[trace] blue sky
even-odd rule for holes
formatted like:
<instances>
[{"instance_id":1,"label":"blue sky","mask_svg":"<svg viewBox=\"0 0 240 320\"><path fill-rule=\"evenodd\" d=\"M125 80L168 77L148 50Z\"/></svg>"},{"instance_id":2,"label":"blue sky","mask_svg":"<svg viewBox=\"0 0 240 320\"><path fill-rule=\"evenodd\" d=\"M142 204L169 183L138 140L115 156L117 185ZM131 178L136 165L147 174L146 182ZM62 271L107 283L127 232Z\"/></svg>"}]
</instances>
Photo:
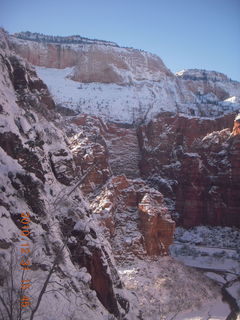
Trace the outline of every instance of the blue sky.
<instances>
[{"instance_id":1,"label":"blue sky","mask_svg":"<svg viewBox=\"0 0 240 320\"><path fill-rule=\"evenodd\" d=\"M114 41L123 46L128 46L156 53L173 72L188 68L199 68L223 72L234 80L240 80L240 0L132 0L70 0L66 1L56 0L0 0L0 25L11 33L22 31L29 31L57 35L68 35L79 34L86 37Z\"/></svg>"}]
</instances>

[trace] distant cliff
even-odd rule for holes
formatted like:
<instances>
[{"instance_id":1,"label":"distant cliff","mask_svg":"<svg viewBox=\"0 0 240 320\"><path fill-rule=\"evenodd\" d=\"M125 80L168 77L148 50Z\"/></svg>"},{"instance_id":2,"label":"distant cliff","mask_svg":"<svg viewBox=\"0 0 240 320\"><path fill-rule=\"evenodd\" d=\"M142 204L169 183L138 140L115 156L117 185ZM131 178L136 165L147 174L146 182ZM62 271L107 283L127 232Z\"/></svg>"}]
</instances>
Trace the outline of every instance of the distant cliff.
<instances>
[{"instance_id":1,"label":"distant cliff","mask_svg":"<svg viewBox=\"0 0 240 320\"><path fill-rule=\"evenodd\" d=\"M26 32L16 34L9 37L10 47L18 54L37 67L38 74L48 86L56 103L86 113L99 116L109 120L131 123L140 123L154 116L163 111L169 111L187 114L193 116L214 117L238 110L240 106L240 82L230 80L226 75L213 71L192 69L179 72L175 75L169 70L158 56L144 51L131 48L120 47L115 43L101 40L89 39L79 36L62 37L58 36L47 36L35 33Z\"/></svg>"}]
</instances>

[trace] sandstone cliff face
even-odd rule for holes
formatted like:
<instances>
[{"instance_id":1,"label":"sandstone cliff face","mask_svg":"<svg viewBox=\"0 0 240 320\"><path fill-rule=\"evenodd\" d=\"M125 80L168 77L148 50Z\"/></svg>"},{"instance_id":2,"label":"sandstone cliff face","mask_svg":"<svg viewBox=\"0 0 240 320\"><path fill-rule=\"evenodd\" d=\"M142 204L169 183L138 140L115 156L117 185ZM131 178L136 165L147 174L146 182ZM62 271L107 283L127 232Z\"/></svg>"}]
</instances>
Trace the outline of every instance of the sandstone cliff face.
<instances>
[{"instance_id":1,"label":"sandstone cliff face","mask_svg":"<svg viewBox=\"0 0 240 320\"><path fill-rule=\"evenodd\" d=\"M13 49L20 55L34 65L61 69L76 66L72 75L72 79L84 83L95 82L125 84L135 81L147 80L160 81L165 75L172 76L172 74L165 66L160 58L155 55L134 49L116 47L98 44L63 44L45 43L19 39L11 36L10 42Z\"/></svg>"},{"instance_id":2,"label":"sandstone cliff face","mask_svg":"<svg viewBox=\"0 0 240 320\"><path fill-rule=\"evenodd\" d=\"M1 231L0 242L1 286L0 294L6 306L11 307L8 284L11 282L14 287L11 293L15 303L11 312L14 319L18 318L20 311L18 307L20 298L18 292L23 274L19 270L22 257L13 253L20 247L21 212L30 212L30 220L31 235L27 239L32 250L31 261L32 265L27 275L35 282L27 293L32 297L31 303L34 308L37 304L38 294L41 290L48 275L55 262L57 262L46 292L38 310L42 317L56 317L60 319L73 318L81 313L81 319L102 319L109 317L121 319L131 313L134 320L139 312L133 313L129 302L125 297L126 291L123 287L115 266L114 259L106 241L99 228L90 217L90 210L88 201L76 184L85 169L78 157L78 146L84 139L88 139L87 128L85 136L76 142L71 142L60 128L62 119L55 111L55 106L46 87L27 63L12 53L5 39L5 35L0 32L0 130L0 150L1 158L0 183ZM89 164L93 158L102 159L102 149L95 150L96 146L94 143L90 148ZM7 308L0 308L3 319L8 319ZM31 309L27 309L25 316L30 318ZM71 148L76 147L77 158ZM8 267L12 266L13 279ZM105 183L103 178L99 183ZM87 147L83 144L83 150ZM53 290L56 294L52 295Z\"/></svg>"},{"instance_id":3,"label":"sandstone cliff face","mask_svg":"<svg viewBox=\"0 0 240 320\"><path fill-rule=\"evenodd\" d=\"M75 132L85 132L79 139L73 138L71 146L78 168L82 167L84 172L99 158L98 166L94 168L89 176L82 185L82 190L87 194L91 192L95 193L105 183L112 173L116 175L125 174L127 178L134 179L141 176L146 179L148 184L163 193L167 205L173 215L179 215L178 222L188 227L202 224L219 225L239 225L239 217L237 213L239 206L236 195L239 191L238 176L238 138L230 134L235 115L230 115L218 118L214 120L180 116L165 113L154 119L146 125L140 126L137 130L130 126L109 123L105 123L101 120L90 116L75 116L70 120L76 127ZM108 189L105 193L109 196L106 202L102 200L109 213L101 220L112 237L115 232L115 224L114 219L117 208L118 195ZM135 210L140 200L136 198L133 191L126 193L130 186L127 180L123 184L124 196L119 197ZM125 216L117 221L121 224L126 222ZM150 198L152 197L155 192L152 188ZM138 238L139 244L144 232ZM136 214L134 219L141 219ZM103 151L95 153L98 148ZM153 206L149 211L155 211ZM89 137L85 141L82 137ZM67 124L68 128L74 128ZM157 234L157 228L153 231ZM105 208L99 210L104 212ZM152 240L156 236L152 235ZM87 157L88 161L83 160Z\"/></svg>"},{"instance_id":4,"label":"sandstone cliff face","mask_svg":"<svg viewBox=\"0 0 240 320\"><path fill-rule=\"evenodd\" d=\"M19 242L20 212L30 211L32 236L29 240L34 248L32 279L45 279L61 246L65 246L59 258L53 281L49 286L50 291L58 292L60 282L61 294L47 293L39 311L49 317L57 317L61 320L68 318L95 319L142 319L139 302L131 293L138 284L128 276L129 266L139 279L138 295L145 295L142 289L142 281L150 264L155 266L157 276L149 273L148 293L152 292L152 282L157 298L153 307L159 311L159 293L164 279L170 297L176 283L181 296L196 294L195 287L201 282L204 299L213 293L205 295L205 283L203 278L186 289L178 285L188 282L189 270L175 263L173 259L163 258L173 240L175 222L171 219L170 214L186 227L202 224L239 226L240 156L240 145L237 121L231 134L233 114L212 120L168 113L160 114L149 122L145 122L150 111L148 103L137 106L141 118L135 115L136 106L132 109L127 106L127 117L132 114L132 125L107 122L95 116L67 112L64 107L56 107L47 88L26 61L16 56L8 46L8 37L0 32L0 69L0 127L1 179L0 190L1 224L0 249L4 252L0 256L1 269L0 280L1 290L7 289L6 277L11 259L11 248ZM80 45L45 44L11 39L11 45L30 61L59 68L78 64L73 75L81 81L115 82L122 85L114 88L119 91L123 84L142 82L139 86L132 85L136 96L144 87L143 94L150 93L156 106L156 93L164 98L167 107L174 105L179 112L179 104L189 103L185 109L194 114L197 108L189 109L193 101L202 113L201 106L210 104L210 114L218 102L238 90L238 84L232 83L221 74L209 73L205 76L202 71L193 71L174 77L156 57L130 49L123 49L113 45L92 44ZM117 269L126 266L125 275L130 290L125 289ZM90 64L96 60L102 62L96 65L96 75ZM179 312L179 304L176 309L167 307L168 312ZM164 310L166 293L164 287L162 294ZM179 278L179 268L184 271L184 279ZM33 290L40 291L43 280ZM149 294L142 299L147 306ZM149 318L150 310L144 313L144 317ZM195 295L195 304L199 302L199 295ZM55 110L61 110L63 116L58 115ZM15 277L20 282L21 274ZM80 57L89 61L78 61ZM113 64L108 68L107 61Z\"/></svg>"},{"instance_id":5,"label":"sandstone cliff face","mask_svg":"<svg viewBox=\"0 0 240 320\"><path fill-rule=\"evenodd\" d=\"M231 129L234 115L216 119L217 120L209 120L163 115L150 122L147 126L142 126L139 130L139 136L142 153L142 157L140 165L141 171L144 176L149 179L150 184L154 186L166 196L169 198L169 204L172 205L172 199L176 205L175 209L180 216L180 221L183 225L188 227L201 224L220 225L232 225L239 226L240 218L236 208L238 207L236 194L239 192L239 179L237 181L238 171L236 162L239 156L238 143L238 136L230 136L230 129L223 129L227 127Z\"/></svg>"},{"instance_id":6,"label":"sandstone cliff face","mask_svg":"<svg viewBox=\"0 0 240 320\"><path fill-rule=\"evenodd\" d=\"M152 256L167 255L169 246L173 241L175 223L171 218L167 209L165 206L162 194L156 190L149 188L143 180L130 180L123 176L118 176L112 178L101 192L91 206L95 214L99 215L99 220L105 230L113 249L116 260L121 264L134 260L134 256L141 257L148 255Z\"/></svg>"},{"instance_id":7,"label":"sandstone cliff face","mask_svg":"<svg viewBox=\"0 0 240 320\"><path fill-rule=\"evenodd\" d=\"M10 36L9 43L16 53L27 59L31 63L38 67L38 73L50 88L56 102L63 105L81 112L99 116L109 120L133 124L138 124L152 118L160 112L165 111L182 112L190 115L211 117L218 116L237 110L240 106L240 85L237 81L233 81L223 74L212 71L200 70L185 70L173 75L167 68L159 57L150 53L130 48L123 48L110 44L93 40L88 43L71 43L68 37L61 43L53 43L34 38L30 41Z\"/></svg>"},{"instance_id":8,"label":"sandstone cliff face","mask_svg":"<svg viewBox=\"0 0 240 320\"><path fill-rule=\"evenodd\" d=\"M156 195L151 193L150 194L146 193L138 205L140 213L140 219L143 231L146 246L146 250L149 255L160 254L167 255L169 247L173 242L173 236L175 227L175 223L171 218L164 204L162 195L160 194Z\"/></svg>"},{"instance_id":9,"label":"sandstone cliff face","mask_svg":"<svg viewBox=\"0 0 240 320\"><path fill-rule=\"evenodd\" d=\"M120 175L124 173L128 178L136 178L140 177L139 165L140 157L140 152L137 135L137 131L134 126L130 126L112 123L108 123L107 128L104 134L109 153L109 161L112 171L114 175Z\"/></svg>"},{"instance_id":10,"label":"sandstone cliff face","mask_svg":"<svg viewBox=\"0 0 240 320\"><path fill-rule=\"evenodd\" d=\"M194 69L190 69L188 70L184 70L176 73L177 78L181 80L187 88L188 90L192 91L195 95L202 96L206 95L206 97L214 103L214 99L224 100L233 95L239 90L239 84L237 81L233 81L223 74L215 71L210 71Z\"/></svg>"},{"instance_id":11,"label":"sandstone cliff face","mask_svg":"<svg viewBox=\"0 0 240 320\"><path fill-rule=\"evenodd\" d=\"M118 175L125 174L127 178L136 178L140 177L139 165L140 155L140 151L138 143L137 130L135 127L127 125L103 121L101 118L94 117L89 115L84 114L71 117L71 119L65 119L60 123L65 129L70 141L70 147L74 156L75 161L78 167L78 172L83 173L92 165L96 164L83 185L88 184L86 191L87 192L93 191L96 187L103 185L111 175ZM90 187L91 181L95 186Z\"/></svg>"},{"instance_id":12,"label":"sandstone cliff face","mask_svg":"<svg viewBox=\"0 0 240 320\"><path fill-rule=\"evenodd\" d=\"M238 135L240 134L240 117L239 115L237 116L236 117L234 121L234 125L233 127L232 134L233 136Z\"/></svg>"},{"instance_id":13,"label":"sandstone cliff face","mask_svg":"<svg viewBox=\"0 0 240 320\"><path fill-rule=\"evenodd\" d=\"M70 146L76 165L76 174L79 176L85 174L87 170L91 169L81 187L81 189L86 195L103 186L112 174L109 164L109 159L107 147L103 135L105 125L101 120L93 117L86 116L84 115L75 117L67 123L63 124L66 128L70 142Z\"/></svg>"}]
</instances>

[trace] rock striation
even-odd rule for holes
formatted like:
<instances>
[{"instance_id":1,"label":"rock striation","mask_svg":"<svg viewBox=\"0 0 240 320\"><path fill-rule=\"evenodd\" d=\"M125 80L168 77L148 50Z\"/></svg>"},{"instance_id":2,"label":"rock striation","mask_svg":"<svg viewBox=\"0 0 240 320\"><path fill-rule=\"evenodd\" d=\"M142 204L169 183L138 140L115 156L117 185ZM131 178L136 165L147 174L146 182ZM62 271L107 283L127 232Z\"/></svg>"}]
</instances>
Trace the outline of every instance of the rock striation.
<instances>
[{"instance_id":1,"label":"rock striation","mask_svg":"<svg viewBox=\"0 0 240 320\"><path fill-rule=\"evenodd\" d=\"M38 73L51 89L55 102L81 112L99 116L112 121L133 124L138 124L152 118L162 111L180 112L194 116L216 117L226 113L230 113L240 108L240 83L232 80L225 75L214 71L210 71L193 69L180 71L175 75L167 68L159 57L153 54L138 49L120 47L110 42L86 39L80 37L55 37L25 33L8 37L9 44L15 52L37 67ZM94 93L89 96L89 90Z\"/></svg>"},{"instance_id":2,"label":"rock striation","mask_svg":"<svg viewBox=\"0 0 240 320\"><path fill-rule=\"evenodd\" d=\"M144 196L138 206L140 214L140 219L145 241L146 250L149 255L167 255L169 252L169 247L173 242L173 238L175 227L175 223L172 219L163 201L163 198L161 194L156 194L148 193L144 195Z\"/></svg>"},{"instance_id":3,"label":"rock striation","mask_svg":"<svg viewBox=\"0 0 240 320\"><path fill-rule=\"evenodd\" d=\"M0 209L1 225L0 248L1 252L0 295L5 307L0 306L3 319L8 319L10 310L14 319L19 318L19 288L24 275L20 270L21 259L26 258L16 254L21 244L21 213L30 213L30 236L26 239L31 249L31 265L27 275L34 282L27 293L31 298L31 304L34 309L38 304L38 298L46 280L50 276L46 291L37 311L42 317L74 318L76 314L81 314L81 319L102 319L111 317L115 319L137 319L140 310L132 310L132 306L129 302L132 298L131 293L124 288L117 271L114 259L108 243L96 222L90 216L91 212L87 197L83 195L80 184L85 168L81 160L83 150L87 149L87 142L81 141L89 139L87 128L85 136L79 131L80 138L70 141L61 124L62 118L55 110L55 105L46 87L29 64L13 53L8 46L6 34L1 31L0 36L0 152L1 156L0 185ZM91 164L92 159L102 160L105 151L94 142L89 148L89 158L85 163ZM106 182L103 174L95 177L90 175L88 183L83 188L83 192L94 180L96 185ZM31 318L32 307L24 312L24 317ZM75 140L80 144L84 143L80 152ZM102 173L107 164L104 158ZM9 282L13 289L9 292ZM100 164L97 171L101 171Z\"/></svg>"},{"instance_id":4,"label":"rock striation","mask_svg":"<svg viewBox=\"0 0 240 320\"><path fill-rule=\"evenodd\" d=\"M161 192L169 199L169 206L173 205L173 210L179 214L180 221L184 226L189 227L202 224L217 225L239 226L240 221L240 217L237 211L238 204L236 195L239 191L239 183L237 179L239 163L237 164L239 155L238 142L239 135L231 136L231 131L234 115L225 116L214 120L194 118L163 114L151 121L145 126L139 127L139 138L142 156L140 164L141 173L148 179L150 184L156 188Z\"/></svg>"},{"instance_id":5,"label":"rock striation","mask_svg":"<svg viewBox=\"0 0 240 320\"><path fill-rule=\"evenodd\" d=\"M181 224L188 227L204 224L210 225L239 226L238 204L236 195L239 191L238 174L238 136L231 133L232 124L234 120L234 114L228 115L214 119L202 119L194 117L179 116L169 113L163 113L145 125L139 126L137 130L130 126L110 123L106 123L95 117L85 115L71 117L70 122L76 126L75 132L84 132L89 137L86 141L82 139L72 140L72 148L78 167L81 161L85 172L94 161L89 158L95 148L95 143L101 147L99 166L95 168L83 184L82 188L86 194L99 192L112 174L118 175L125 174L127 178L123 184L124 199L130 197L131 206L136 209L141 200L136 200L136 196L131 193L126 196L125 192L130 189L129 182L141 176L152 188L150 198L154 195L154 188L164 194L164 200L173 217ZM110 234L114 236L115 224L114 219L117 208L118 196L113 192L108 190L110 199L103 202L112 213L103 219ZM90 161L84 161L84 157L88 157ZM67 127L72 128L68 122ZM99 210L105 212L106 208ZM126 221L125 217L121 220Z\"/></svg>"},{"instance_id":6,"label":"rock striation","mask_svg":"<svg viewBox=\"0 0 240 320\"><path fill-rule=\"evenodd\" d=\"M240 181L240 145L239 122L234 113L215 118L201 118L196 115L218 115L233 110L238 102L239 84L219 73L200 70L187 70L174 75L165 67L160 58L138 50L119 47L113 43L73 36L68 38L52 37L29 33L10 37L0 29L0 165L0 215L1 219L0 232L0 295L5 299L5 305L9 305L9 284L17 286L12 291L15 300L19 300L17 283L12 282L11 271L19 285L22 275L13 268L9 273L9 266L15 259L14 248L19 245L19 237L21 212L31 212L31 235L28 239L33 249L31 275L35 282L31 293L33 306L37 305L36 293L41 291L44 281L54 265L51 281L39 308L40 317L57 317L61 320L78 318L80 313L82 320L93 319L99 320L106 319L132 320L143 319L142 314L149 316L133 293L132 274L144 273L150 264L155 266L154 270L171 269L168 274L155 277L149 272L150 279L140 277L138 293L143 292L142 279L148 280L149 291L162 292L163 300L178 281L179 267L183 270L180 274L192 274L189 270L175 263L173 259L166 257L174 236L175 222L187 227L204 224L240 227L239 203ZM129 104L120 112L119 121L125 111L129 124L106 121L101 117L70 111L63 105L56 105L47 87L27 61L19 57L16 52L34 64L57 69L73 66L71 77L80 92L86 83L99 82L97 87L89 86L92 96L112 86L121 96L125 89L137 96L141 91L142 97L151 96L151 101L134 104L127 94ZM196 294L195 285L191 285L185 289L178 285L181 293ZM128 278L128 290L123 285L120 274ZM160 112L163 108L173 108L178 113ZM211 297L213 292L206 292L203 284L204 299ZM172 312L179 312L185 303L181 302ZM19 317L19 309L13 308L13 318ZM3 319L8 317L6 308L1 310ZM186 285L188 278L184 276L180 283ZM100 103L99 109L101 115L104 108ZM194 304L200 302L197 293ZM181 109L192 116L181 114ZM152 281L157 285L152 291ZM90 109L91 100L86 103ZM122 106L124 100L117 101ZM114 104L108 108L114 109Z\"/></svg>"},{"instance_id":7,"label":"rock striation","mask_svg":"<svg viewBox=\"0 0 240 320\"><path fill-rule=\"evenodd\" d=\"M73 80L85 83L94 82L108 83L125 84L135 81L148 80L159 81L163 76L167 75L172 76L172 74L166 67L158 56L140 50L129 48L121 48L116 45L114 46L107 42L94 41L82 42L77 44L73 42L68 43L63 39L62 43L56 43L49 41L37 40L29 40L29 36L24 39L18 37L12 36L10 40L11 47L20 55L34 65L52 68L64 68L76 66L72 78Z\"/></svg>"},{"instance_id":8,"label":"rock striation","mask_svg":"<svg viewBox=\"0 0 240 320\"><path fill-rule=\"evenodd\" d=\"M152 256L167 255L169 246L172 245L175 226L175 222L172 220L167 208L166 208L162 194L156 190L148 187L144 181L139 179L131 180L122 175L113 177L103 189L91 206L94 213L99 215L99 220L105 230L106 235L108 236L117 260L120 263L133 260L134 256L143 257L147 255Z\"/></svg>"}]
</instances>

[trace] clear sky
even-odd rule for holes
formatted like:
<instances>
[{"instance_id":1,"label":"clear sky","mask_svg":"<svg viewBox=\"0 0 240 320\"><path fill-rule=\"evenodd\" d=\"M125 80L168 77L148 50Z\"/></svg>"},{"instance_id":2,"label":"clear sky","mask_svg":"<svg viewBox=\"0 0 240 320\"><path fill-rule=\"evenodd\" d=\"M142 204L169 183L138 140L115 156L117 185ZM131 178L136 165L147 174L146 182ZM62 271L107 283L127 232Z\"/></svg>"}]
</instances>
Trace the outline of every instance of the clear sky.
<instances>
[{"instance_id":1,"label":"clear sky","mask_svg":"<svg viewBox=\"0 0 240 320\"><path fill-rule=\"evenodd\" d=\"M22 31L38 32L53 35L70 35L77 34L91 38L95 38L117 42L120 46L127 46L145 50L159 55L167 66L174 72L188 68L199 68L223 72L234 80L240 80L240 0L83 0L0 0L0 25L11 33Z\"/></svg>"}]
</instances>

